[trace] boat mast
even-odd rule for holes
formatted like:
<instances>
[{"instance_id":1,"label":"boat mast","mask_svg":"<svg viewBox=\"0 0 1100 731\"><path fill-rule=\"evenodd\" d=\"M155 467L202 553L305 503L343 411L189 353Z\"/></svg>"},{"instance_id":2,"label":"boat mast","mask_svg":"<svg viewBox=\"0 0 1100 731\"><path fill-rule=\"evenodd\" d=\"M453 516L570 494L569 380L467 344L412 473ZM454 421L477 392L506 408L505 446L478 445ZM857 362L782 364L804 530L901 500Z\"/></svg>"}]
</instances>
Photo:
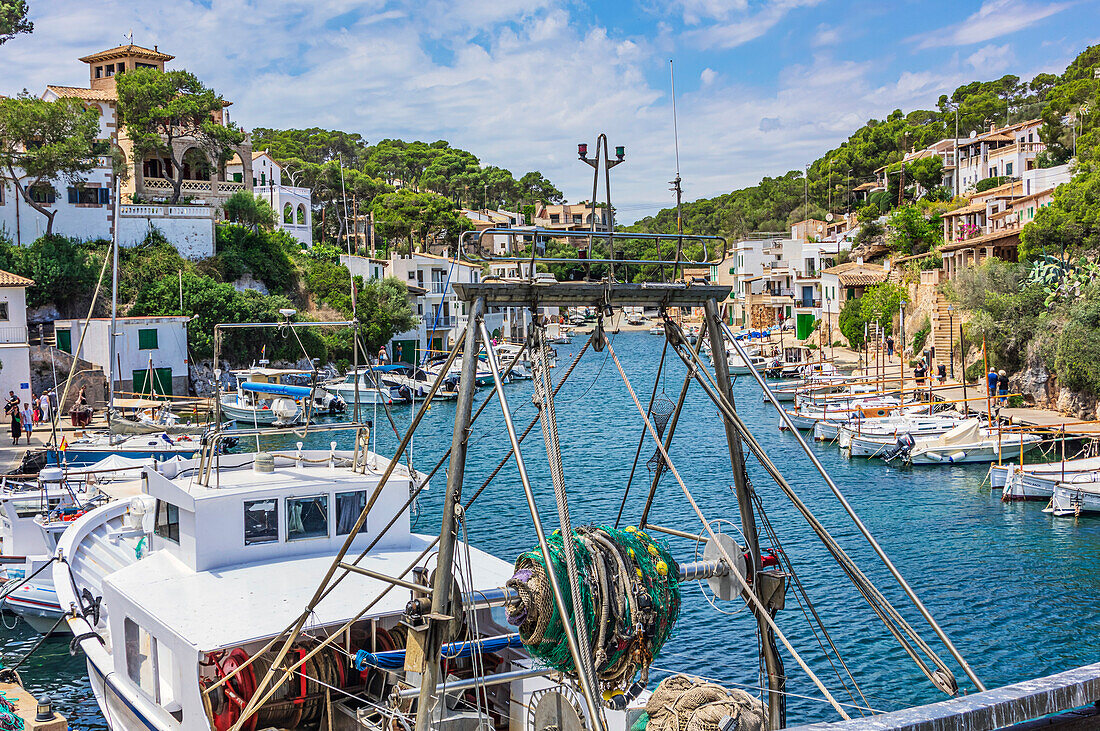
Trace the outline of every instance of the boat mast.
<instances>
[{"instance_id":1,"label":"boat mast","mask_svg":"<svg viewBox=\"0 0 1100 731\"><path fill-rule=\"evenodd\" d=\"M767 606L767 600L757 574L762 568L758 534L740 435L736 426L729 418L722 416L727 440L741 522L742 533L745 538L751 564L747 568L748 577L762 608ZM769 729L779 729L785 726L784 690L786 678L775 641L775 636L768 618L757 611L756 615L767 676ZM726 345L721 326L716 299L710 297L705 304L705 312L717 385L722 397L733 407L734 401L728 367ZM747 355L744 362L749 363Z\"/></svg>"},{"instance_id":2,"label":"boat mast","mask_svg":"<svg viewBox=\"0 0 1100 731\"><path fill-rule=\"evenodd\" d=\"M676 175L673 181L669 181L674 186L670 189L676 194L677 233L678 235L675 262L681 261L683 240L683 228L681 208L682 198L682 193L678 144L678 128L673 59L669 60L674 133L674 144L676 171ZM678 266L673 266L672 276L674 282L678 277Z\"/></svg>"},{"instance_id":3,"label":"boat mast","mask_svg":"<svg viewBox=\"0 0 1100 731\"><path fill-rule=\"evenodd\" d=\"M119 200L121 190L119 176L115 174L115 187L112 234L112 289L111 318L109 336L109 357L110 361L109 372L108 418L115 396L116 358L117 352L116 338L117 330L117 305L119 256L118 252L119 240L120 209Z\"/></svg>"},{"instance_id":4,"label":"boat mast","mask_svg":"<svg viewBox=\"0 0 1100 731\"><path fill-rule=\"evenodd\" d=\"M447 472L447 483L438 551L437 567L432 588L431 620L422 638L423 664L415 731L429 731L436 704L441 700L436 691L440 673L440 654L442 645L454 638L444 637L444 632L451 624L437 618L443 615L453 616L460 608L452 607L453 591L453 559L457 533L456 511L461 509L461 497L466 461L467 441L475 389L478 343L478 331L476 323L484 310L484 299L478 298L472 306L465 334L462 365L449 465Z\"/></svg>"}]
</instances>

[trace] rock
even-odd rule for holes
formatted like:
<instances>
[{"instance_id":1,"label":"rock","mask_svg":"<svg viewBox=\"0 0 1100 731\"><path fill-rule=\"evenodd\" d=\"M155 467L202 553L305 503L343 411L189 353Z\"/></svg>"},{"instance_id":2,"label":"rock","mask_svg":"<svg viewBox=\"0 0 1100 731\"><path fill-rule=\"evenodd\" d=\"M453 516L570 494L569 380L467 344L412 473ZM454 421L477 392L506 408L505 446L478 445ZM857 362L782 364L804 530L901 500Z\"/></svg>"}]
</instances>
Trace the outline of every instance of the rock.
<instances>
[{"instance_id":1,"label":"rock","mask_svg":"<svg viewBox=\"0 0 1100 731\"><path fill-rule=\"evenodd\" d=\"M269 295L269 291L265 284L261 281L254 278L251 273L246 273L232 283L234 287L237 291L253 290L265 295Z\"/></svg>"},{"instance_id":2,"label":"rock","mask_svg":"<svg viewBox=\"0 0 1100 731\"><path fill-rule=\"evenodd\" d=\"M214 382L215 378L213 364L210 360L205 362L193 363L189 364L189 372L192 388L196 395L202 397L213 396L215 392ZM223 389L235 386L234 380L229 371L229 363L223 360L221 368Z\"/></svg>"},{"instance_id":3,"label":"rock","mask_svg":"<svg viewBox=\"0 0 1100 731\"><path fill-rule=\"evenodd\" d=\"M1010 377L1010 390L1021 394L1037 406L1048 406L1052 401L1052 388L1055 384L1052 380L1045 363L1039 351L1038 344L1033 342L1029 347L1027 356L1025 369L1015 374Z\"/></svg>"},{"instance_id":4,"label":"rock","mask_svg":"<svg viewBox=\"0 0 1100 731\"><path fill-rule=\"evenodd\" d=\"M35 325L45 323L51 323L61 318L58 308L53 303L34 308L27 308L27 319L28 325Z\"/></svg>"},{"instance_id":5,"label":"rock","mask_svg":"<svg viewBox=\"0 0 1100 731\"><path fill-rule=\"evenodd\" d=\"M1086 421L1096 419L1097 407L1097 401L1094 395L1062 389L1059 394L1055 408L1062 413L1067 413Z\"/></svg>"}]
</instances>

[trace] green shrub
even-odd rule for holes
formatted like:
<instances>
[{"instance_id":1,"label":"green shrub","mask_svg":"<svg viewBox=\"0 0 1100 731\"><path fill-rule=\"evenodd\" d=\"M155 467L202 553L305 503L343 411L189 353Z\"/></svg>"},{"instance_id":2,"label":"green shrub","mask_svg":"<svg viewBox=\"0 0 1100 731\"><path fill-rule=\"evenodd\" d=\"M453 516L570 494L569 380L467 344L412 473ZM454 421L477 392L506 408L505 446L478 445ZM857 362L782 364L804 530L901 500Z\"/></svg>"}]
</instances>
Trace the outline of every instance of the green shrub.
<instances>
[{"instance_id":1,"label":"green shrub","mask_svg":"<svg viewBox=\"0 0 1100 731\"><path fill-rule=\"evenodd\" d=\"M974 192L979 193L984 192L997 187L1013 180L1012 176L996 176L983 179L974 184Z\"/></svg>"},{"instance_id":2,"label":"green shrub","mask_svg":"<svg viewBox=\"0 0 1100 731\"><path fill-rule=\"evenodd\" d=\"M967 383L975 383L984 384L984 380L987 372L986 372L984 364L982 360L978 360L966 368L964 375Z\"/></svg>"},{"instance_id":3,"label":"green shrub","mask_svg":"<svg viewBox=\"0 0 1100 731\"><path fill-rule=\"evenodd\" d=\"M217 254L224 279L235 280L247 272L260 281L272 292L286 291L291 288L295 277L295 267L290 255L300 250L300 245L283 230L263 231L255 232L241 225L219 225L217 229Z\"/></svg>"},{"instance_id":4,"label":"green shrub","mask_svg":"<svg viewBox=\"0 0 1100 731\"><path fill-rule=\"evenodd\" d=\"M1073 390L1096 394L1100 392L1100 287L1093 286L1086 291L1081 298L1069 304L1065 309L1066 320L1056 338L1048 361L1059 378L1060 384Z\"/></svg>"},{"instance_id":5,"label":"green shrub","mask_svg":"<svg viewBox=\"0 0 1100 731\"><path fill-rule=\"evenodd\" d=\"M847 340L851 349L858 350L863 346L865 334L864 330L866 322L862 315L861 298L853 298L846 301L838 317L838 327Z\"/></svg>"}]
</instances>

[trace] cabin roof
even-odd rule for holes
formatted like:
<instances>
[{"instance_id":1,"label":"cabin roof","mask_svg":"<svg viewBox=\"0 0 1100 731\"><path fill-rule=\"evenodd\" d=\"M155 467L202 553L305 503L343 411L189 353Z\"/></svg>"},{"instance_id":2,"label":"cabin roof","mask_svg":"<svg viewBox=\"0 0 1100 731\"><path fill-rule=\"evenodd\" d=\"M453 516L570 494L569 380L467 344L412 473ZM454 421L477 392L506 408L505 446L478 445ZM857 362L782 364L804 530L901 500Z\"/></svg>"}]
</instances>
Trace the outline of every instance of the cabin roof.
<instances>
[{"instance_id":1,"label":"cabin roof","mask_svg":"<svg viewBox=\"0 0 1100 731\"><path fill-rule=\"evenodd\" d=\"M272 637L292 625L313 596L333 557L329 554L223 567L213 571L194 572L167 551L158 551L112 574L105 582L159 623L170 628L199 651L213 650ZM315 607L309 626L333 625L350 619L390 584L358 574L350 574ZM398 576L430 543L429 537L414 535L407 549L372 552L359 565L390 576ZM476 573L475 588L482 590L504 585L514 572L511 564L475 548L470 548L470 562ZM411 597L408 589L393 588L373 608L368 616L401 614Z\"/></svg>"}]
</instances>

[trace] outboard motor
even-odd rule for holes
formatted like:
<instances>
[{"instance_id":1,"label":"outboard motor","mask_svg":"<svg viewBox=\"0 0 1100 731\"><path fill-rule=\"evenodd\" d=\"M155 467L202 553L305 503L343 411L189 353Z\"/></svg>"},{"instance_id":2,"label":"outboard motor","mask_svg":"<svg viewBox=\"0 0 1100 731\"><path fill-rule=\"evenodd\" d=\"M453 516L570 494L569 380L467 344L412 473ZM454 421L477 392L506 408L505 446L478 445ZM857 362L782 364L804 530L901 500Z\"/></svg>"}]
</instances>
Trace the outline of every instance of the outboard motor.
<instances>
[{"instance_id":1,"label":"outboard motor","mask_svg":"<svg viewBox=\"0 0 1100 731\"><path fill-rule=\"evenodd\" d=\"M900 456L907 456L915 445L915 441L909 432L899 436L894 446L889 451L885 453L884 458L886 461L890 461Z\"/></svg>"}]
</instances>

